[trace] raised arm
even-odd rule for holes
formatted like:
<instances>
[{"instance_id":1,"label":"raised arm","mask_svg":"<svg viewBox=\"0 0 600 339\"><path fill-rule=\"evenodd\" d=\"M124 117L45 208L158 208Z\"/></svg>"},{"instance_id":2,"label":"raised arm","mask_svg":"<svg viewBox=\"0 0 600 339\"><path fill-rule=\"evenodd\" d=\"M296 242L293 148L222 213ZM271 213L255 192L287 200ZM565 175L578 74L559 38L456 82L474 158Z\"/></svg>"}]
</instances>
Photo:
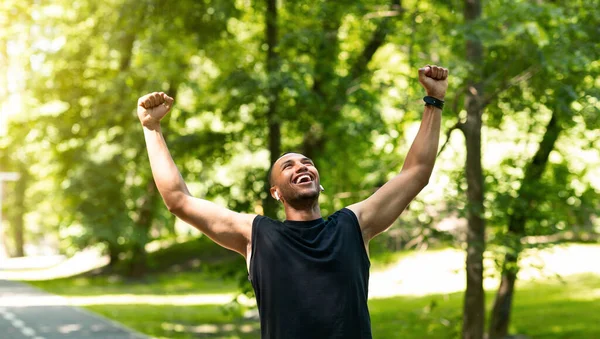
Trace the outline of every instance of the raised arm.
<instances>
[{"instance_id":1,"label":"raised arm","mask_svg":"<svg viewBox=\"0 0 600 339\"><path fill-rule=\"evenodd\" d=\"M357 215L363 235L363 239L366 243L375 236L384 231L399 217L402 212L423 188L427 185L432 172L436 157L438 147L441 121L441 108L435 107L435 105L427 104L424 109L422 121L419 130L407 155L402 169L399 174L389 181L372 195L363 201L347 207ZM449 70L436 66L427 66L419 70L419 80L425 89L428 96L435 98L443 103L448 85L447 78Z\"/></svg>"},{"instance_id":2,"label":"raised arm","mask_svg":"<svg viewBox=\"0 0 600 339\"><path fill-rule=\"evenodd\" d=\"M139 119L142 124L153 176L156 185L168 209L178 217L201 231L222 246L235 251L247 258L251 236L251 226L255 215L236 213L216 204L205 200L192 197L170 154L161 131L160 121L170 110L173 104L173 99L161 92L154 92L141 97L138 101L137 111Z\"/></svg>"}]
</instances>

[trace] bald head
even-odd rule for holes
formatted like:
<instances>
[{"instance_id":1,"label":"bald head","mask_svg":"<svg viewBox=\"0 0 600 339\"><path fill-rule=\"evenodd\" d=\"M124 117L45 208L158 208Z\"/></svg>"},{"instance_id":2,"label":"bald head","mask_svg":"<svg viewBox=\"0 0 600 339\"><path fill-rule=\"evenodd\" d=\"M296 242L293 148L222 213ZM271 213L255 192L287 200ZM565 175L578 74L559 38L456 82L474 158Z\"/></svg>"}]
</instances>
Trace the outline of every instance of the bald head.
<instances>
[{"instance_id":1,"label":"bald head","mask_svg":"<svg viewBox=\"0 0 600 339\"><path fill-rule=\"evenodd\" d=\"M289 154L297 154L299 153L289 152L285 152L273 163L269 170L268 175L269 184L271 187L274 186L274 169L275 167L282 158Z\"/></svg>"},{"instance_id":2,"label":"bald head","mask_svg":"<svg viewBox=\"0 0 600 339\"><path fill-rule=\"evenodd\" d=\"M276 178L277 178L279 173L283 172L286 167L291 167L297 163L309 165L314 168L314 164L312 160L302 154L293 152L286 152L281 155L273 164L270 169L268 175L269 184L272 188L277 182Z\"/></svg>"}]
</instances>

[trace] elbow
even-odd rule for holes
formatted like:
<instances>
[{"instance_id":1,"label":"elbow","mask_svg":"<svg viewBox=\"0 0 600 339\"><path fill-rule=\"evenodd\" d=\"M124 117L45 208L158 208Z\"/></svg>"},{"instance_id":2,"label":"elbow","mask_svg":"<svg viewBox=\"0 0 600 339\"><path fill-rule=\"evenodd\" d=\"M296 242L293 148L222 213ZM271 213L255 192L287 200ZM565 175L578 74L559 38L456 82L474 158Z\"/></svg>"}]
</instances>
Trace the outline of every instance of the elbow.
<instances>
[{"instance_id":1,"label":"elbow","mask_svg":"<svg viewBox=\"0 0 600 339\"><path fill-rule=\"evenodd\" d=\"M167 208L170 213L176 215L180 212L182 208L181 208L180 204L176 204L164 202Z\"/></svg>"},{"instance_id":2,"label":"elbow","mask_svg":"<svg viewBox=\"0 0 600 339\"><path fill-rule=\"evenodd\" d=\"M163 199L166 206L170 213L176 215L180 214L183 209L185 200L183 195L171 195L173 196L165 197Z\"/></svg>"},{"instance_id":3,"label":"elbow","mask_svg":"<svg viewBox=\"0 0 600 339\"><path fill-rule=\"evenodd\" d=\"M423 189L428 185L430 180L431 174L426 174L428 175L424 175L418 178L417 180L421 189Z\"/></svg>"},{"instance_id":4,"label":"elbow","mask_svg":"<svg viewBox=\"0 0 600 339\"><path fill-rule=\"evenodd\" d=\"M421 188L421 189L427 186L429 183L433 170L433 166L425 165L421 165L415 167L413 178L416 182Z\"/></svg>"},{"instance_id":5,"label":"elbow","mask_svg":"<svg viewBox=\"0 0 600 339\"><path fill-rule=\"evenodd\" d=\"M405 164L402 169L402 172L410 173L410 175L412 178L425 186L427 185L431 176L433 172L433 167L434 167L432 163L424 162L419 162L417 163Z\"/></svg>"}]
</instances>

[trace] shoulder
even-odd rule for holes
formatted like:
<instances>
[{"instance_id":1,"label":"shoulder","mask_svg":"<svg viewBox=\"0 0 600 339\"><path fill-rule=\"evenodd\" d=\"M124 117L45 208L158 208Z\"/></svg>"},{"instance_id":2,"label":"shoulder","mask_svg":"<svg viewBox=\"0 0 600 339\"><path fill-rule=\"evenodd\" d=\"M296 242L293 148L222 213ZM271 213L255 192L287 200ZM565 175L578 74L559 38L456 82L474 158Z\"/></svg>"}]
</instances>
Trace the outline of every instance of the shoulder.
<instances>
[{"instance_id":1,"label":"shoulder","mask_svg":"<svg viewBox=\"0 0 600 339\"><path fill-rule=\"evenodd\" d=\"M354 224L359 225L357 216L356 216L355 212L350 209L346 208L343 208L339 210L330 215L328 219L329 220L336 222L341 222L350 223Z\"/></svg>"},{"instance_id":2,"label":"shoulder","mask_svg":"<svg viewBox=\"0 0 600 339\"><path fill-rule=\"evenodd\" d=\"M253 217L252 224L252 228L255 229L267 226L267 227L271 227L284 224L282 222L263 215L256 215Z\"/></svg>"},{"instance_id":3,"label":"shoulder","mask_svg":"<svg viewBox=\"0 0 600 339\"><path fill-rule=\"evenodd\" d=\"M354 238L358 239L364 246L366 246L365 237L359 223L357 216L354 211L348 208L342 208L331 215L332 220L338 227L334 227L340 230L346 234L350 234Z\"/></svg>"}]
</instances>

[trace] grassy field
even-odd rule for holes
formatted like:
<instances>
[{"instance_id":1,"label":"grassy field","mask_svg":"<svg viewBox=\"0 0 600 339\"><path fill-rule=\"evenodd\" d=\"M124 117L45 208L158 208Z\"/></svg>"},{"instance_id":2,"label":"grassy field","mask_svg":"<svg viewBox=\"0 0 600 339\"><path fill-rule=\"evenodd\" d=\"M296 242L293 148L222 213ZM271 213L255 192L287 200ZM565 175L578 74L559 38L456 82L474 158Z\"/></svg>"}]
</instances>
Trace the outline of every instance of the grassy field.
<instances>
[{"instance_id":1,"label":"grassy field","mask_svg":"<svg viewBox=\"0 0 600 339\"><path fill-rule=\"evenodd\" d=\"M528 283L518 284L510 332L524 334L532 338L547 338L551 339L566 338L600 338L600 276L588 274L567 277L562 281ZM243 308L228 308L222 305L148 305L140 298L139 304L118 305L102 304L85 307L139 331L158 338L199 338L240 339L259 338L258 323L254 320L245 319L241 316ZM374 338L457 338L460 330L460 318L462 307L462 293L455 293L447 295L431 295L423 297L397 297L370 301L372 324ZM122 294L157 295L182 295L199 293L226 293L235 292L235 283L218 279L214 276L199 272L183 272L175 274L158 274L143 282L136 283L105 277L88 278L84 277L48 281L32 282L33 285L53 293L68 296L92 296ZM494 295L490 292L487 296L488 311Z\"/></svg>"},{"instance_id":2,"label":"grassy field","mask_svg":"<svg viewBox=\"0 0 600 339\"><path fill-rule=\"evenodd\" d=\"M518 284L516 297L514 301L510 332L524 334L531 338L546 338L550 339L567 338L579 338L583 339L600 338L600 276L587 274L568 277L563 281ZM415 298L400 297L370 301L374 338L458 338L460 331L463 293L454 293L449 295L437 295ZM495 294L488 291L486 298L489 312Z\"/></svg>"},{"instance_id":3,"label":"grassy field","mask_svg":"<svg viewBox=\"0 0 600 339\"><path fill-rule=\"evenodd\" d=\"M64 296L87 296L131 294L136 295L177 295L201 293L206 294L232 293L236 291L237 283L230 279L221 279L215 275L198 272L167 272L152 275L141 281L129 280L116 276L100 276L88 277L84 276L42 281L28 281L27 283L42 289Z\"/></svg>"}]
</instances>

